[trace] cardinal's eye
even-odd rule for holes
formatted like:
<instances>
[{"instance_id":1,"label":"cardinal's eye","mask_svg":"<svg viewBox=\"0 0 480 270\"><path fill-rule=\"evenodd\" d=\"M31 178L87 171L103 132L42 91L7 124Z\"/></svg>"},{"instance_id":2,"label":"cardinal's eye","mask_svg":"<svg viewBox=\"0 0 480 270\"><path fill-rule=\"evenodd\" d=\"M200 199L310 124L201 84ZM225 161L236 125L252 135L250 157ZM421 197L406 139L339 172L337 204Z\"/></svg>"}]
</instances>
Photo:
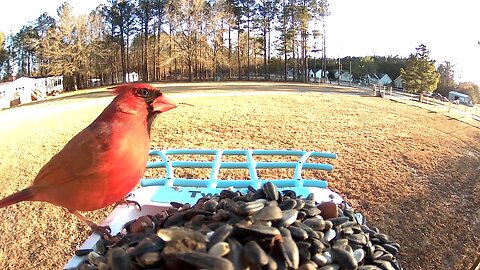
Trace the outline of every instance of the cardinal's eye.
<instances>
[{"instance_id":1,"label":"cardinal's eye","mask_svg":"<svg viewBox=\"0 0 480 270\"><path fill-rule=\"evenodd\" d=\"M140 96L141 96L145 98L146 98L150 97L151 93L148 89L141 89L139 92Z\"/></svg>"}]
</instances>

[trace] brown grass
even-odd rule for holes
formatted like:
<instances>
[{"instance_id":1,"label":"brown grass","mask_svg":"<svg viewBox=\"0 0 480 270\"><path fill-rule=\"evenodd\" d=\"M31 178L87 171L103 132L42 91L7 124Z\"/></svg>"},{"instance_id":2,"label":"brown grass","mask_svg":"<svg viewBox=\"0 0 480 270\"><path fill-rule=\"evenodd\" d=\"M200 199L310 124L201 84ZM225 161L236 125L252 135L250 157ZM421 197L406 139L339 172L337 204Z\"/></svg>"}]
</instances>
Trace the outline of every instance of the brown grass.
<instances>
[{"instance_id":1,"label":"brown grass","mask_svg":"<svg viewBox=\"0 0 480 270\"><path fill-rule=\"evenodd\" d=\"M327 179L331 188L344 195L352 206L365 215L370 226L376 226L402 245L401 261L405 269L464 269L473 262L475 253L480 237L480 129L437 113L384 99L358 95L338 95L329 93L349 92L348 89L321 88L317 86L292 84L212 84L188 85L165 86L168 92L176 92L186 88L198 92L208 87L217 91L269 90L298 91L296 95L223 96L186 98L170 94L176 101L190 103L195 106L182 106L157 118L152 133L152 148L295 149L333 152L338 154L333 172L317 174L309 171L307 176ZM93 91L77 98L72 96L65 99L12 109L0 113L0 186L0 198L29 185L40 168L74 135L94 119L111 97L103 92ZM0 210L0 269L60 269L89 234L88 229L73 216L61 208L38 202L25 202ZM112 209L109 208L85 214L97 223L103 220ZM245 178L245 171L226 171L229 177ZM363 94L355 89L354 94Z\"/></svg>"}]
</instances>

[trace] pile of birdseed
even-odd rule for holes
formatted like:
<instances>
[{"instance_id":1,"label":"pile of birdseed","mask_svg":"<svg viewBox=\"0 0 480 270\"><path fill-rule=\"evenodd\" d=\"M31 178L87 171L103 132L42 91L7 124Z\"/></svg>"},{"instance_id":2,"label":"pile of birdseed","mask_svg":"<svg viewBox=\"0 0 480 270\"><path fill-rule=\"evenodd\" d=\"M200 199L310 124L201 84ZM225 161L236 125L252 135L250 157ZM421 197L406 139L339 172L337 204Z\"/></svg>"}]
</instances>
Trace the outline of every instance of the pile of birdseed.
<instances>
[{"instance_id":1,"label":"pile of birdseed","mask_svg":"<svg viewBox=\"0 0 480 270\"><path fill-rule=\"evenodd\" d=\"M171 203L172 207L158 214L142 216L126 223L124 231L109 239L103 239L98 242L95 250L78 250L75 255L87 257L85 262L75 269L216 269L220 270L243 269L402 269L397 260L400 245L392 241L375 227L370 228L358 221L356 213L345 204L338 205L332 202L316 203L312 194L305 198L298 196L292 190L280 192L273 183L267 182L258 191L251 187L245 195L238 191L223 190L218 196L200 198L195 205Z\"/></svg>"}]
</instances>

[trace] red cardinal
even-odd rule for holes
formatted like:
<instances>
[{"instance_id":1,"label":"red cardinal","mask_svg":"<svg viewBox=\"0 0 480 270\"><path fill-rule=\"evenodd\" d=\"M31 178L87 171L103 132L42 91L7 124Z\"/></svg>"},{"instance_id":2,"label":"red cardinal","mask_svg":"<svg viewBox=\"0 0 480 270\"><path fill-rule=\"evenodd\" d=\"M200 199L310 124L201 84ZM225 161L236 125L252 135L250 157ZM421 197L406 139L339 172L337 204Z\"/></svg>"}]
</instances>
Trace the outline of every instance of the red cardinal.
<instances>
[{"instance_id":1,"label":"red cardinal","mask_svg":"<svg viewBox=\"0 0 480 270\"><path fill-rule=\"evenodd\" d=\"M176 107L175 103L168 99L157 89L147 84L134 83L117 86L114 91L118 94L113 100L93 122L69 141L60 152L55 155L39 172L32 185L5 198L0 201L1 208L23 201L43 201L66 208L80 219L88 224L94 231L108 234L105 228L98 226L76 211L91 211L105 207L121 200L134 188L143 174L146 166L150 145L150 130L155 117L160 113L165 112Z\"/></svg>"}]
</instances>

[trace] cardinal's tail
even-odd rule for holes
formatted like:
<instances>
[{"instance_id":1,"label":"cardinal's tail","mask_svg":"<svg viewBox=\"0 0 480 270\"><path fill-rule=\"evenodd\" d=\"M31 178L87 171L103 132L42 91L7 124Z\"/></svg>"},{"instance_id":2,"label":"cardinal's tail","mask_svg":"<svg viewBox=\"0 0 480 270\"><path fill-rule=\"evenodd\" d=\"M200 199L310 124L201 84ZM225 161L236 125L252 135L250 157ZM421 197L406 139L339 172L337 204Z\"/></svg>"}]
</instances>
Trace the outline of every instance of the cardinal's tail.
<instances>
[{"instance_id":1,"label":"cardinal's tail","mask_svg":"<svg viewBox=\"0 0 480 270\"><path fill-rule=\"evenodd\" d=\"M22 201L27 201L32 199L33 198L33 194L30 188L26 188L13 194L6 197L1 200L0 201L0 208L7 207L7 206L15 204Z\"/></svg>"}]
</instances>

